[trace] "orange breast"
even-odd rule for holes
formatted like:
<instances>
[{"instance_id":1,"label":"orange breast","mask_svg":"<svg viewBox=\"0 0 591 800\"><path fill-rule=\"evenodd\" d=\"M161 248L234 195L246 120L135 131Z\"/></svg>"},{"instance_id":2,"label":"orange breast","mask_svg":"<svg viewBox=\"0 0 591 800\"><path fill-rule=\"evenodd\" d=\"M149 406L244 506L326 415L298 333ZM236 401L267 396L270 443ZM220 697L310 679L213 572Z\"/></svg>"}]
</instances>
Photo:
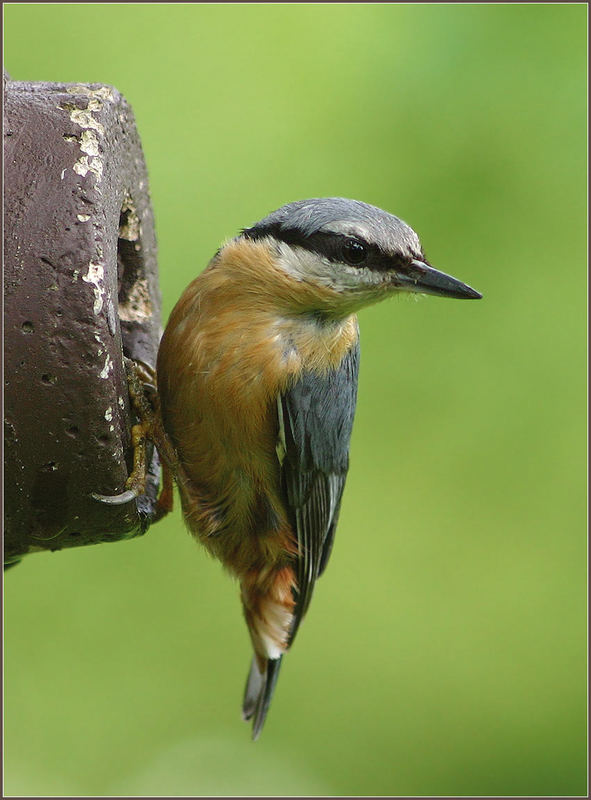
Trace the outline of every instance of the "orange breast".
<instances>
[{"instance_id":1,"label":"orange breast","mask_svg":"<svg viewBox=\"0 0 591 800\"><path fill-rule=\"evenodd\" d=\"M275 268L266 250L249 242L248 253L259 247L256 259L214 259L210 267L189 286L172 313L160 347L157 369L164 427L173 442L191 484L181 495L183 509L189 529L235 573L243 575L257 563L277 563L295 548L280 494L278 458L275 450L278 436L277 399L305 368L322 373L338 365L357 337L357 322L354 316L322 326L312 314L290 313L287 294L300 288L281 284L275 292L269 291L268 276ZM267 279L260 288L261 275Z\"/></svg>"}]
</instances>

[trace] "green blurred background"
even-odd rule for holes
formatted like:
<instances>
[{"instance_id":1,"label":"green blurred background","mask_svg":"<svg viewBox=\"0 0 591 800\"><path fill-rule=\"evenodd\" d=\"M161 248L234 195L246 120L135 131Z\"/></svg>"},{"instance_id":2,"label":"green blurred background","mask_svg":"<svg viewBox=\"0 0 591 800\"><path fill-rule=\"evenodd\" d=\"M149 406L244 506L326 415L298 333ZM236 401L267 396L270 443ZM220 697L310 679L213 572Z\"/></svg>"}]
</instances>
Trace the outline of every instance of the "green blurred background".
<instances>
[{"instance_id":1,"label":"green blurred background","mask_svg":"<svg viewBox=\"0 0 591 800\"><path fill-rule=\"evenodd\" d=\"M392 301L361 313L363 363L349 477L334 555L281 676L265 731L255 746L238 710L251 652L234 583L189 539L177 511L140 540L30 557L7 575L5 593L5 790L7 794L187 795L485 795L585 794L586 788L586 372L586 5L568 5L44 5L5 5L5 66L14 79L111 83L125 95L134 109L148 164L157 226L165 319L180 293L225 238L290 200L332 194L361 199L397 213L419 232L431 262L481 290L485 299L469 303L431 298Z\"/></svg>"}]
</instances>

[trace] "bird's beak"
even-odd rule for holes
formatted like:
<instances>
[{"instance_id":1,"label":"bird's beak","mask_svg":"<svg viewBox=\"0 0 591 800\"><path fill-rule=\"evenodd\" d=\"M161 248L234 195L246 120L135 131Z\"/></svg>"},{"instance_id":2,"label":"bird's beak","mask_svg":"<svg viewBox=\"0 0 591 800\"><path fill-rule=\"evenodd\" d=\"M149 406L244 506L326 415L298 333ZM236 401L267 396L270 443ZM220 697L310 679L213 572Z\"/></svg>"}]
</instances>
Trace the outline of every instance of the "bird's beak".
<instances>
[{"instance_id":1,"label":"bird's beak","mask_svg":"<svg viewBox=\"0 0 591 800\"><path fill-rule=\"evenodd\" d=\"M425 263L414 259L404 272L396 272L395 284L401 289L406 291L464 299L477 299L483 297L480 293L462 282L451 276L437 270Z\"/></svg>"}]
</instances>

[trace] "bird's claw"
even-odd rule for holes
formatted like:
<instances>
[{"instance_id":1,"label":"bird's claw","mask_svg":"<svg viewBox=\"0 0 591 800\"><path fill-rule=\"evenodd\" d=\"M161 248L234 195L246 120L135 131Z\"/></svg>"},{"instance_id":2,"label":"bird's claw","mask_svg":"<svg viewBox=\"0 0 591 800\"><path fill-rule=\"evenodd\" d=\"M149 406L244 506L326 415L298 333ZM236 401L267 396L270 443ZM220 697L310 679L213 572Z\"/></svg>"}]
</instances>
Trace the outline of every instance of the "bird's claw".
<instances>
[{"instance_id":1,"label":"bird's claw","mask_svg":"<svg viewBox=\"0 0 591 800\"><path fill-rule=\"evenodd\" d=\"M116 495L103 495L96 493L91 493L91 497L95 500L107 505L112 505L114 506L123 505L135 499L139 496L137 490L128 490Z\"/></svg>"},{"instance_id":2,"label":"bird's claw","mask_svg":"<svg viewBox=\"0 0 591 800\"><path fill-rule=\"evenodd\" d=\"M148 365L125 358L124 360L127 376L128 388L133 407L140 420L131 430L131 443L133 447L134 459L132 471L126 483L126 488L122 493L115 495L104 495L97 493L92 493L92 498L106 505L119 506L128 503L145 493L146 485L147 461L146 447L148 439L153 440L153 434L155 414L154 409L147 395L153 399L156 395L155 380L155 373Z\"/></svg>"},{"instance_id":3,"label":"bird's claw","mask_svg":"<svg viewBox=\"0 0 591 800\"><path fill-rule=\"evenodd\" d=\"M159 411L159 401L156 385L156 374L149 365L125 357L125 364L130 397L134 409L140 421L131 429L131 441L134 451L134 463L124 491L116 495L91 494L94 499L104 504L114 506L123 505L143 495L146 488L147 458L146 449L148 440L153 442L160 457L162 469L162 487L150 521L156 522L172 510L173 504L173 478L183 484L187 484L187 478L179 462L175 451L162 426Z\"/></svg>"}]
</instances>

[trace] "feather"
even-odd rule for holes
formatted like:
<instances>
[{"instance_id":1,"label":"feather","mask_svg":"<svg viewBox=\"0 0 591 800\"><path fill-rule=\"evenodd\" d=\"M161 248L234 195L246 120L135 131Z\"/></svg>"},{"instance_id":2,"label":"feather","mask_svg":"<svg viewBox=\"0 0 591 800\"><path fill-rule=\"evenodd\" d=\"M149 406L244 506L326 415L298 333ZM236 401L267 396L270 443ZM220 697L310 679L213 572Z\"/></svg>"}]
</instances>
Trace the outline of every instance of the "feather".
<instances>
[{"instance_id":1,"label":"feather","mask_svg":"<svg viewBox=\"0 0 591 800\"><path fill-rule=\"evenodd\" d=\"M245 690L243 704L243 720L249 720L254 717L252 733L253 740L257 739L261 732L266 718L280 669L282 658L274 659L267 659L261 671L258 659L254 655L252 662Z\"/></svg>"},{"instance_id":2,"label":"feather","mask_svg":"<svg viewBox=\"0 0 591 800\"><path fill-rule=\"evenodd\" d=\"M303 372L293 387L281 397L281 409L280 430L283 438L282 447L285 453L281 466L283 492L289 518L298 542L298 555L295 569L297 581L296 600L289 640L291 644L312 597L316 580L325 568L331 552L348 466L349 445L355 409L359 358L359 347L357 339L336 368L322 375L311 371Z\"/></svg>"}]
</instances>

